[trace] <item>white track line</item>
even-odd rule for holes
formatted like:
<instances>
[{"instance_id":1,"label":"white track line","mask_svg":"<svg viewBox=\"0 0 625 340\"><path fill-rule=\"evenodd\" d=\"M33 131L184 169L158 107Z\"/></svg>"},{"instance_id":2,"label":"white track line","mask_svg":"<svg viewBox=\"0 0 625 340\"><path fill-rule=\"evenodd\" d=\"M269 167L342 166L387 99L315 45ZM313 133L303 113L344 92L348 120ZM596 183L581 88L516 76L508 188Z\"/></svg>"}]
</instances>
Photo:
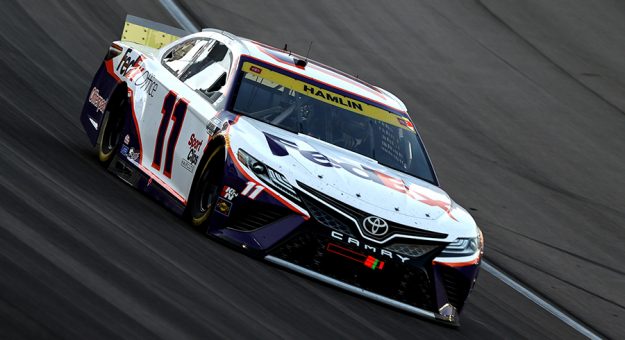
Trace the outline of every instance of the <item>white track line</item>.
<instances>
[{"instance_id":1,"label":"white track line","mask_svg":"<svg viewBox=\"0 0 625 340\"><path fill-rule=\"evenodd\" d=\"M482 268L530 300L562 321L583 335L591 339L602 339L599 336L554 306L512 279L508 276L485 261L482 261ZM182 27L184 29L190 32L197 32L201 29L194 24L179 6L175 0L159 0L163 6Z\"/></svg>"},{"instance_id":2,"label":"white track line","mask_svg":"<svg viewBox=\"0 0 625 340\"><path fill-rule=\"evenodd\" d=\"M599 336L554 306L512 279L508 276L485 261L482 261L481 268L494 276L530 300L562 321L583 335L591 339L602 339Z\"/></svg>"},{"instance_id":3,"label":"white track line","mask_svg":"<svg viewBox=\"0 0 625 340\"><path fill-rule=\"evenodd\" d=\"M184 30L186 30L192 33L199 32L200 28L193 23L190 19L184 12L175 0L160 0L161 5L165 8Z\"/></svg>"}]
</instances>

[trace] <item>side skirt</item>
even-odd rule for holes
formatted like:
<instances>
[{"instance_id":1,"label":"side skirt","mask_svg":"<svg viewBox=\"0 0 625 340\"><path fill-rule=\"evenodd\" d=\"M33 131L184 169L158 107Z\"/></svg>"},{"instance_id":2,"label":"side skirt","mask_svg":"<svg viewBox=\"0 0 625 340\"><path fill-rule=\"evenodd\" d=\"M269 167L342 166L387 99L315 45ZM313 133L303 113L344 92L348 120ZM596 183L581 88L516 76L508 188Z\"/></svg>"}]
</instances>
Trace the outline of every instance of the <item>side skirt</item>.
<instances>
[{"instance_id":1,"label":"side skirt","mask_svg":"<svg viewBox=\"0 0 625 340\"><path fill-rule=\"evenodd\" d=\"M151 177L142 171L135 165L119 153L118 153L110 164L107 170L113 173L129 185L138 189L155 200L159 202L176 214L182 215L185 209L185 205L156 181L151 179Z\"/></svg>"}]
</instances>

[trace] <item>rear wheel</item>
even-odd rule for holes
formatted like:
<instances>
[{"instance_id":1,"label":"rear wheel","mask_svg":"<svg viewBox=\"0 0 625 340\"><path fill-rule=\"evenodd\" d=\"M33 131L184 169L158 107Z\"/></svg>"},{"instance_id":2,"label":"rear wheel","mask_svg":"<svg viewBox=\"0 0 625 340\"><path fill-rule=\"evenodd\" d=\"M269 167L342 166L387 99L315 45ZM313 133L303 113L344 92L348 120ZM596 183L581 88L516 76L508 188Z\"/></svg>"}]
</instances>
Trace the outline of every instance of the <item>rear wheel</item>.
<instances>
[{"instance_id":1,"label":"rear wheel","mask_svg":"<svg viewBox=\"0 0 625 340\"><path fill-rule=\"evenodd\" d=\"M192 187L189 201L187 205L187 212L188 218L191 224L196 227L202 226L209 218L213 210L219 194L219 189L223 176L224 146L218 146L210 152L210 154L199 170L194 184Z\"/></svg>"},{"instance_id":2,"label":"rear wheel","mask_svg":"<svg viewBox=\"0 0 625 340\"><path fill-rule=\"evenodd\" d=\"M97 147L99 160L104 166L108 166L121 143L122 137L122 131L124 123L124 114L123 109L126 102L124 98L120 99L119 96L113 96L106 109L102 123L100 133L98 137Z\"/></svg>"}]
</instances>

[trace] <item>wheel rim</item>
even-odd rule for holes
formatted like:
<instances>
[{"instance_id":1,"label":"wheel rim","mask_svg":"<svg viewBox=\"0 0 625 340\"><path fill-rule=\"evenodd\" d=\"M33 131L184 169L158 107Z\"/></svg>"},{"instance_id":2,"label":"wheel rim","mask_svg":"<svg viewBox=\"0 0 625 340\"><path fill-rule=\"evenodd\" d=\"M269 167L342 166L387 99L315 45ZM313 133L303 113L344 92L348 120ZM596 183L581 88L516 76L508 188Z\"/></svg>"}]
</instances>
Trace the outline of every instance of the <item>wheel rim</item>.
<instances>
[{"instance_id":1,"label":"wheel rim","mask_svg":"<svg viewBox=\"0 0 625 340\"><path fill-rule=\"evenodd\" d=\"M107 108L106 113L109 117L107 122L103 133L102 144L102 150L106 155L114 151L120 143L123 124L123 115L119 113L121 113L125 103L123 100L111 109Z\"/></svg>"},{"instance_id":2,"label":"wheel rim","mask_svg":"<svg viewBox=\"0 0 625 340\"><path fill-rule=\"evenodd\" d=\"M201 185L198 186L199 193L198 206L198 216L202 216L208 213L212 206L214 201L217 197L218 185L215 184L215 172L210 170L208 165L201 179Z\"/></svg>"},{"instance_id":3,"label":"wheel rim","mask_svg":"<svg viewBox=\"0 0 625 340\"><path fill-rule=\"evenodd\" d=\"M202 185L200 195L199 204L200 204L199 208L200 214L205 214L209 210L212 205L212 202L215 195L215 186L210 184L208 180Z\"/></svg>"}]
</instances>

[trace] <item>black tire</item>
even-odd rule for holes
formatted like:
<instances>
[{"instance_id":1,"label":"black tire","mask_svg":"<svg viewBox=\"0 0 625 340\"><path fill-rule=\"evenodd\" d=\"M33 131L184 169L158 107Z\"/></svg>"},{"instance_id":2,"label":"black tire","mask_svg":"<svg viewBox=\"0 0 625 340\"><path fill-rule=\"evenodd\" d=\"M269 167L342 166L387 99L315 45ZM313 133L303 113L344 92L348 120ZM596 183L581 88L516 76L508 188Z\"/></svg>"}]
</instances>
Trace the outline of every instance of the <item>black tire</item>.
<instances>
[{"instance_id":1,"label":"black tire","mask_svg":"<svg viewBox=\"0 0 625 340\"><path fill-rule=\"evenodd\" d=\"M187 218L194 227L199 228L207 221L214 209L215 204L219 195L219 188L222 182L224 164L225 150L223 145L219 145L210 151L209 155L196 174L196 179L192 187L189 200L187 205L186 212Z\"/></svg>"},{"instance_id":2,"label":"black tire","mask_svg":"<svg viewBox=\"0 0 625 340\"><path fill-rule=\"evenodd\" d=\"M122 140L122 131L124 124L124 112L123 110L126 103L125 97L121 95L113 96L106 108L99 135L98 134L97 147L98 157L102 165L108 166L116 152L118 150Z\"/></svg>"}]
</instances>

